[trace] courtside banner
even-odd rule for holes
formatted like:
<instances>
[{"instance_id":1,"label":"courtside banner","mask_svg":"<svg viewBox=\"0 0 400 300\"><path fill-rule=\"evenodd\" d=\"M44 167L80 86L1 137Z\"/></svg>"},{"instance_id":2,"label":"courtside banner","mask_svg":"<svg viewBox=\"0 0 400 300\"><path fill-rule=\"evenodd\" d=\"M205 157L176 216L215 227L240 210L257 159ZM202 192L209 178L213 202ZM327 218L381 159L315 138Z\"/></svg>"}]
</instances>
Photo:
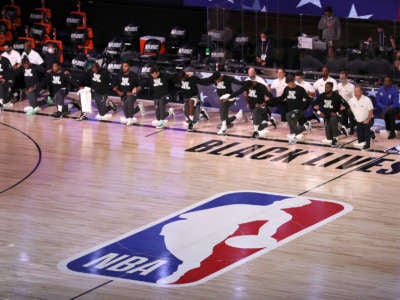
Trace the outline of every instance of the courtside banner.
<instances>
[{"instance_id":1,"label":"courtside banner","mask_svg":"<svg viewBox=\"0 0 400 300\"><path fill-rule=\"evenodd\" d=\"M130 232L59 263L59 269L88 276L101 277L114 280L122 280L151 285L180 287L200 284L270 251L346 214L352 210L352 206L343 202L313 198L254 191L237 191L216 195L155 222Z\"/></svg>"}]
</instances>

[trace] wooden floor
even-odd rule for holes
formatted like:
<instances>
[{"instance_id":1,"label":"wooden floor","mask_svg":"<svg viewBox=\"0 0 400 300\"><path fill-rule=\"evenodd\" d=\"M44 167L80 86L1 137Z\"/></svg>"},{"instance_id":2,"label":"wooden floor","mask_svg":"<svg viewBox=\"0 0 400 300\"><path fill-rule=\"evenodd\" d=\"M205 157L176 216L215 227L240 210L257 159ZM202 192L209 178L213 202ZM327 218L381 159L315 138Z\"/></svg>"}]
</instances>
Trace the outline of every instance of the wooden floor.
<instances>
[{"instance_id":1,"label":"wooden floor","mask_svg":"<svg viewBox=\"0 0 400 300\"><path fill-rule=\"evenodd\" d=\"M153 115L151 103L146 101L147 113L136 126L127 127L115 122L78 122L71 118L55 120L48 116L55 108L48 108L40 115L28 117L21 113L24 103L17 103L13 110L0 113L0 299L275 299L400 299L400 173L400 155L385 154L382 150L400 143L400 139L388 142L385 136L379 134L371 152L361 151L350 148L354 137L341 138L341 147L336 149L320 145L323 134L322 128L315 128L302 144L288 147L286 139L287 128L272 129L267 139L250 140L251 124L240 121L224 138L215 134L218 121L217 112L211 113L211 120L201 122L198 132L188 133L184 129L182 112L176 104L177 119L169 122L167 129L157 130L150 125ZM239 190L248 190L296 195L340 201L353 205L353 211L307 234L197 286L174 288L158 287L63 272L56 266L63 260L157 220L214 195ZM206 151L197 145L212 142L227 147L211 153L215 148ZM267 159L256 153L273 147L280 150ZM364 163L351 165L350 159L361 161L365 159ZM314 163L310 161L323 155L327 156ZM232 152L243 148L242 155Z\"/></svg>"}]
</instances>

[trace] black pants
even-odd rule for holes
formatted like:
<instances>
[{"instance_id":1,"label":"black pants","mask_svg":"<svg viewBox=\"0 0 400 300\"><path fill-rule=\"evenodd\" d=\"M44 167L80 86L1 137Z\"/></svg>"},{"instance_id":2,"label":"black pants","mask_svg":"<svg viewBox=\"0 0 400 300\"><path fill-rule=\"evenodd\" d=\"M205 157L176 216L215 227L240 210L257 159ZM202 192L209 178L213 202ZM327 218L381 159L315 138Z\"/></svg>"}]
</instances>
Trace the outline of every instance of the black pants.
<instances>
[{"instance_id":1,"label":"black pants","mask_svg":"<svg viewBox=\"0 0 400 300\"><path fill-rule=\"evenodd\" d=\"M200 102L195 106L194 110L193 123L197 123L200 119L200 115L201 109ZM184 107L184 114L188 120L189 118L189 100L185 100Z\"/></svg>"},{"instance_id":2,"label":"black pants","mask_svg":"<svg viewBox=\"0 0 400 300\"><path fill-rule=\"evenodd\" d=\"M234 103L233 101L229 101L223 102L221 100L220 105L220 115L221 121L226 121L228 125L229 124L232 123L236 118L235 116L231 117L229 117L229 112L230 108Z\"/></svg>"},{"instance_id":3,"label":"black pants","mask_svg":"<svg viewBox=\"0 0 400 300\"><path fill-rule=\"evenodd\" d=\"M30 93L27 89L25 93L28 99L29 105L34 108L38 107L41 104L38 101L38 92L36 90L31 92Z\"/></svg>"},{"instance_id":4,"label":"black pants","mask_svg":"<svg viewBox=\"0 0 400 300\"><path fill-rule=\"evenodd\" d=\"M374 122L372 119L368 124L360 123L357 122L356 124L357 128L357 132L358 142L359 143L365 142L367 148L371 147L370 146L371 134L371 128Z\"/></svg>"},{"instance_id":5,"label":"black pants","mask_svg":"<svg viewBox=\"0 0 400 300\"><path fill-rule=\"evenodd\" d=\"M9 102L10 100L10 96L9 98L10 92L9 94L10 85L8 81L3 82L5 83L0 83L0 99L3 99L3 104L5 104Z\"/></svg>"},{"instance_id":6,"label":"black pants","mask_svg":"<svg viewBox=\"0 0 400 300\"><path fill-rule=\"evenodd\" d=\"M326 137L328 140L331 140L339 135L338 128L338 118L335 114L335 116L329 116L326 118L324 120L325 127Z\"/></svg>"},{"instance_id":7,"label":"black pants","mask_svg":"<svg viewBox=\"0 0 400 300\"><path fill-rule=\"evenodd\" d=\"M62 89L56 90L54 95L55 103L58 106L64 106L65 97L68 93L66 89L64 88L60 88Z\"/></svg>"},{"instance_id":8,"label":"black pants","mask_svg":"<svg viewBox=\"0 0 400 300\"><path fill-rule=\"evenodd\" d=\"M123 107L123 111L126 118L133 118L136 113L140 111L139 107L135 106L135 102L136 104L137 97L133 95L127 95L122 97Z\"/></svg>"},{"instance_id":9,"label":"black pants","mask_svg":"<svg viewBox=\"0 0 400 300\"><path fill-rule=\"evenodd\" d=\"M94 99L99 112L100 116L103 116L108 113L111 109L111 107L107 106L107 95L100 94L96 93L93 93L93 97Z\"/></svg>"},{"instance_id":10,"label":"black pants","mask_svg":"<svg viewBox=\"0 0 400 300\"><path fill-rule=\"evenodd\" d=\"M396 117L400 110L399 108L392 108L385 112L384 117L385 121L386 129L387 130L391 132L395 132L395 123Z\"/></svg>"},{"instance_id":11,"label":"black pants","mask_svg":"<svg viewBox=\"0 0 400 300\"><path fill-rule=\"evenodd\" d=\"M343 110L341 114L341 121L340 119L341 124L347 128L353 128L356 126L356 122L353 113L349 110Z\"/></svg>"},{"instance_id":12,"label":"black pants","mask_svg":"<svg viewBox=\"0 0 400 300\"><path fill-rule=\"evenodd\" d=\"M288 123L288 125L290 129L290 134L294 134L297 135L305 131L304 122L303 124L304 117L304 113L302 110L296 109L286 113L286 119Z\"/></svg>"},{"instance_id":13,"label":"black pants","mask_svg":"<svg viewBox=\"0 0 400 300\"><path fill-rule=\"evenodd\" d=\"M162 97L162 98L154 100L155 110L156 114L156 118L158 121L166 119L169 115L169 114L166 110L166 104L168 100L168 98L166 97Z\"/></svg>"},{"instance_id":14,"label":"black pants","mask_svg":"<svg viewBox=\"0 0 400 300\"><path fill-rule=\"evenodd\" d=\"M268 121L270 118L271 114L270 110L266 107L255 107L253 111L252 110L253 120L253 125L258 126L258 130L261 130L267 127L269 125L265 124L262 124L263 121Z\"/></svg>"}]
</instances>

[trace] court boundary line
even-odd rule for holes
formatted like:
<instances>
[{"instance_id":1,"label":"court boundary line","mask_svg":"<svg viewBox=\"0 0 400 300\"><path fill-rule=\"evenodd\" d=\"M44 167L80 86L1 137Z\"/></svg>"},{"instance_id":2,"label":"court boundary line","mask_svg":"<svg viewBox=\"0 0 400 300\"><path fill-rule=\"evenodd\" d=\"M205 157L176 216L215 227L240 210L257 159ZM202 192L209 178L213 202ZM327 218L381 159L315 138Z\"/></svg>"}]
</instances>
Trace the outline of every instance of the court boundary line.
<instances>
[{"instance_id":1,"label":"court boundary line","mask_svg":"<svg viewBox=\"0 0 400 300\"><path fill-rule=\"evenodd\" d=\"M37 162L36 163L34 167L26 176L19 180L15 183L7 188L3 190L0 190L0 195L5 193L15 188L26 180L30 177L36 172L40 165L42 161L42 151L40 146L30 135L23 131L13 126L6 123L0 121L0 124L9 128L16 131L24 136L33 143L37 150L38 156Z\"/></svg>"}]
</instances>

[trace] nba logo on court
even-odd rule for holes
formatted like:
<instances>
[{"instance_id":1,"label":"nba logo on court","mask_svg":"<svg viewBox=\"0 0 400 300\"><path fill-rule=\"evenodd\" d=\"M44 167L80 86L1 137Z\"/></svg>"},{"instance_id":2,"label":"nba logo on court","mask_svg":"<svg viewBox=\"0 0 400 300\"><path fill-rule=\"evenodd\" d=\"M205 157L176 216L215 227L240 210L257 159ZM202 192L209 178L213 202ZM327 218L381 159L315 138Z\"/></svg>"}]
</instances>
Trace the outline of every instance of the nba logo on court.
<instances>
[{"instance_id":1,"label":"nba logo on court","mask_svg":"<svg viewBox=\"0 0 400 300\"><path fill-rule=\"evenodd\" d=\"M202 283L275 248L315 229L351 211L352 207L347 203L296 196L245 191L217 195L156 222L143 227L72 258L59 264L61 268L69 271L118 280L127 280L145 284L172 286L184 286Z\"/></svg>"}]
</instances>

